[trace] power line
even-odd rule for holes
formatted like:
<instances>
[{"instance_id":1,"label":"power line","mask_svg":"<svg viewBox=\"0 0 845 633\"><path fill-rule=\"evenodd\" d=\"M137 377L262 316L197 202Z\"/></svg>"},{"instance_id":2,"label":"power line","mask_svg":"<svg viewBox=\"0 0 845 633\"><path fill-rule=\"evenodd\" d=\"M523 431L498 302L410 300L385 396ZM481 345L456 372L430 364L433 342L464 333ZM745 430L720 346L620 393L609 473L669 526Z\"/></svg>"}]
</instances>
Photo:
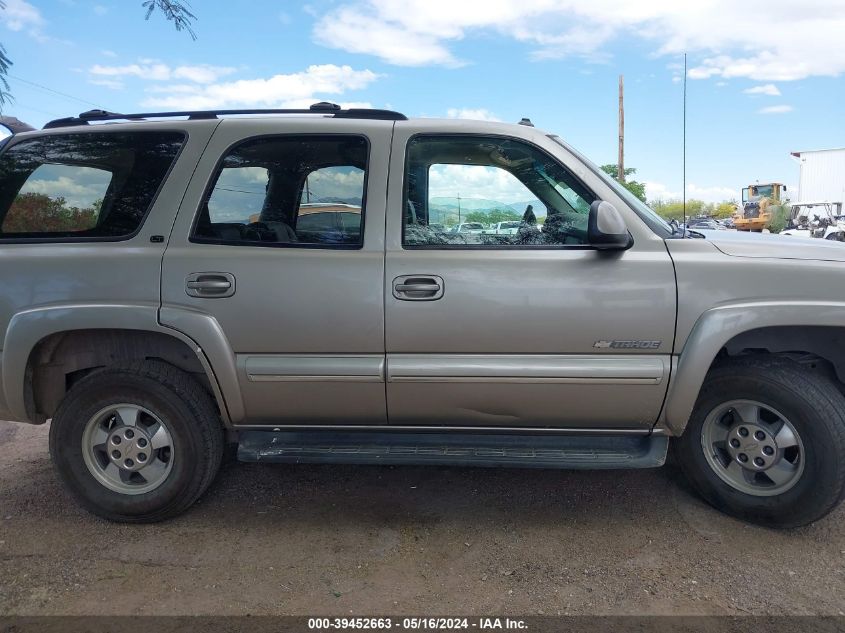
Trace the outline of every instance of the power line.
<instances>
[{"instance_id":1,"label":"power line","mask_svg":"<svg viewBox=\"0 0 845 633\"><path fill-rule=\"evenodd\" d=\"M60 117L64 115L34 107L28 105L20 102L14 99L14 105L22 109L30 110L36 112L47 115L53 117Z\"/></svg>"},{"instance_id":2,"label":"power line","mask_svg":"<svg viewBox=\"0 0 845 633\"><path fill-rule=\"evenodd\" d=\"M100 105L51 88L13 75L9 75L10 78L28 85L81 103L103 109Z\"/></svg>"}]
</instances>

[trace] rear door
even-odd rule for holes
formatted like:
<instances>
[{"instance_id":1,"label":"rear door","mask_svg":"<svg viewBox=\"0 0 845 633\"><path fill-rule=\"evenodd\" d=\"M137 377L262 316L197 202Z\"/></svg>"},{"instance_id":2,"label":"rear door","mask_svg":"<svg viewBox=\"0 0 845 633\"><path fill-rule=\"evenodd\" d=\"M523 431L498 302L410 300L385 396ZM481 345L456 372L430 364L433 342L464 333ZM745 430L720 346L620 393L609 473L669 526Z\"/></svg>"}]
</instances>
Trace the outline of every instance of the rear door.
<instances>
[{"instance_id":1,"label":"rear door","mask_svg":"<svg viewBox=\"0 0 845 633\"><path fill-rule=\"evenodd\" d=\"M648 229L597 177L541 133L528 129L529 142L510 137L511 127L471 123L399 122L394 136L388 209L385 290L388 413L391 424L404 424L506 427L565 427L583 429L630 429L648 431L656 420L668 382L675 313L675 284L672 264L662 240ZM587 214L591 202L601 197L622 208L634 238L634 246L625 252L599 252L586 245ZM518 222L516 232L495 232L498 222ZM465 231L469 223L481 229Z\"/></svg>"},{"instance_id":2,"label":"rear door","mask_svg":"<svg viewBox=\"0 0 845 633\"><path fill-rule=\"evenodd\" d=\"M392 122L297 118L227 119L219 125L197 169L179 213L163 262L162 321L179 328L182 313L210 314L225 336L236 360L239 385L246 414L238 423L261 425L304 424L380 424L385 422L383 277L385 193Z\"/></svg>"}]
</instances>

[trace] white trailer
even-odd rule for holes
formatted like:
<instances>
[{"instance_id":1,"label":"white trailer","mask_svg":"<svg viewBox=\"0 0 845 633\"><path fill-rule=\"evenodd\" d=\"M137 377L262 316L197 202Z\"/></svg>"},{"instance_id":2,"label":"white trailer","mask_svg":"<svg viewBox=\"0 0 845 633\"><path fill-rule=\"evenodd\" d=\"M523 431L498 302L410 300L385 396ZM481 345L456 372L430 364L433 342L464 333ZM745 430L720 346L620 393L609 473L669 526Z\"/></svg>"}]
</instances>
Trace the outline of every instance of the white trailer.
<instances>
[{"instance_id":1,"label":"white trailer","mask_svg":"<svg viewBox=\"0 0 845 633\"><path fill-rule=\"evenodd\" d=\"M781 234L804 235L842 241L845 241L845 148L828 149L792 152L791 155L798 161L800 170L798 199L791 202L791 210L788 229Z\"/></svg>"},{"instance_id":2,"label":"white trailer","mask_svg":"<svg viewBox=\"0 0 845 633\"><path fill-rule=\"evenodd\" d=\"M832 149L792 152L791 155L796 158L800 166L798 199L795 203L823 201L842 204L845 199L845 147ZM840 205L840 215L842 210Z\"/></svg>"}]
</instances>

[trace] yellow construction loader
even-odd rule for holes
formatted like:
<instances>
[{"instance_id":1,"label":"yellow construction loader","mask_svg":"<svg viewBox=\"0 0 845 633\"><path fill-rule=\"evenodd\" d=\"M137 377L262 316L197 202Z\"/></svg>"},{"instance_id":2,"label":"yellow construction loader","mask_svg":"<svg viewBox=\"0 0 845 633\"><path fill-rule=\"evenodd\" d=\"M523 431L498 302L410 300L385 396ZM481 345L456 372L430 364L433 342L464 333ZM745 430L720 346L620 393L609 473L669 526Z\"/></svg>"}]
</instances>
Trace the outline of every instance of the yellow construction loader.
<instances>
[{"instance_id":1,"label":"yellow construction loader","mask_svg":"<svg viewBox=\"0 0 845 633\"><path fill-rule=\"evenodd\" d=\"M780 183L757 183L742 189L742 204L733 217L734 226L737 230L761 232L764 228L768 228L773 218L772 207L781 204L783 194L786 190L786 186Z\"/></svg>"}]
</instances>

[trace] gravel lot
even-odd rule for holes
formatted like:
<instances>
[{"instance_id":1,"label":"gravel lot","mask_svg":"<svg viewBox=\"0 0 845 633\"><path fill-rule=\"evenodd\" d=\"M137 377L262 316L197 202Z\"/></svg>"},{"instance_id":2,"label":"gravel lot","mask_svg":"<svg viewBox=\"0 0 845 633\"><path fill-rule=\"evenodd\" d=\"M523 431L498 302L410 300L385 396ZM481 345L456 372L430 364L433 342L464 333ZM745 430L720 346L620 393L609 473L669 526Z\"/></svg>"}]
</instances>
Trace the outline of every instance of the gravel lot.
<instances>
[{"instance_id":1,"label":"gravel lot","mask_svg":"<svg viewBox=\"0 0 845 633\"><path fill-rule=\"evenodd\" d=\"M47 428L0 422L0 615L85 614L482 614L842 614L845 608L845 506L814 526L788 532L770 531L729 519L699 502L672 467L648 471L578 472L401 467L299 466L228 464L202 502L180 518L155 526L110 525L79 510L54 477L47 453Z\"/></svg>"}]
</instances>

